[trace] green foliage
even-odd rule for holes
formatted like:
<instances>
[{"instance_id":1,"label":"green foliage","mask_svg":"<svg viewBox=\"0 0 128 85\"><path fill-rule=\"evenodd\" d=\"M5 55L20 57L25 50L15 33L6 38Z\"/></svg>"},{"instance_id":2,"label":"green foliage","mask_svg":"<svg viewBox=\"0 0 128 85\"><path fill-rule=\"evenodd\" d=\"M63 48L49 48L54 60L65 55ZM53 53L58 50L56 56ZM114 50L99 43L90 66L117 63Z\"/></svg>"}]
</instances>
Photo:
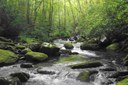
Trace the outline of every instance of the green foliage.
<instances>
[{"instance_id":1,"label":"green foliage","mask_svg":"<svg viewBox=\"0 0 128 85\"><path fill-rule=\"evenodd\" d=\"M126 31L126 27L128 23L128 2L124 0L63 0L13 0L3 0L5 1L0 1L0 29L0 35L6 36L9 37L17 37L19 34L21 40L26 40L27 42L31 42L30 38L34 40L49 41L51 41L56 38L61 37L69 37L78 34L89 37L99 37L110 34L111 33L111 36L118 34L123 35L127 35L128 31ZM113 34L110 32L115 32L115 34ZM27 37L26 39L24 38Z\"/></svg>"}]
</instances>

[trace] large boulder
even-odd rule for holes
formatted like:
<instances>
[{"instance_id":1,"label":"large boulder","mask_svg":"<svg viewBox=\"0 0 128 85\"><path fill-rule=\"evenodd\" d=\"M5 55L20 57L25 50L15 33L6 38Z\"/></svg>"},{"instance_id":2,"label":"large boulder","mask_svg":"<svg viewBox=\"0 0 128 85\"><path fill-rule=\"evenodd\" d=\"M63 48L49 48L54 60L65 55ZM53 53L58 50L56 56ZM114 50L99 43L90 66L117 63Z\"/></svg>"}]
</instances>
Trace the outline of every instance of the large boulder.
<instances>
[{"instance_id":1,"label":"large boulder","mask_svg":"<svg viewBox=\"0 0 128 85\"><path fill-rule=\"evenodd\" d=\"M29 47L32 51L39 52L41 47L41 43L33 43L29 45Z\"/></svg>"},{"instance_id":2,"label":"large boulder","mask_svg":"<svg viewBox=\"0 0 128 85\"><path fill-rule=\"evenodd\" d=\"M18 58L18 56L12 52L11 51L5 50L0 49L0 66L2 66L12 64L16 62Z\"/></svg>"},{"instance_id":3,"label":"large boulder","mask_svg":"<svg viewBox=\"0 0 128 85\"><path fill-rule=\"evenodd\" d=\"M17 72L19 73L14 73L10 74L11 77L15 77L20 78L18 79L22 82L27 82L30 77L31 76L27 73L21 72Z\"/></svg>"},{"instance_id":4,"label":"large boulder","mask_svg":"<svg viewBox=\"0 0 128 85\"><path fill-rule=\"evenodd\" d=\"M32 61L42 61L48 58L48 55L43 53L37 52L31 52L33 51L26 53L25 56L27 60Z\"/></svg>"},{"instance_id":5,"label":"large boulder","mask_svg":"<svg viewBox=\"0 0 128 85\"><path fill-rule=\"evenodd\" d=\"M40 51L41 52L47 54L49 56L58 56L59 54L59 52L60 48L53 44L44 42L41 46Z\"/></svg>"},{"instance_id":6,"label":"large boulder","mask_svg":"<svg viewBox=\"0 0 128 85\"><path fill-rule=\"evenodd\" d=\"M29 48L33 51L37 52L41 52L47 54L49 56L57 56L59 53L60 48L55 45L50 43L44 42L45 43L40 44L42 43L36 43L30 44Z\"/></svg>"},{"instance_id":7,"label":"large boulder","mask_svg":"<svg viewBox=\"0 0 128 85\"><path fill-rule=\"evenodd\" d=\"M68 49L73 49L74 48L71 42L66 42L64 45L65 48Z\"/></svg>"},{"instance_id":8,"label":"large boulder","mask_svg":"<svg viewBox=\"0 0 128 85\"><path fill-rule=\"evenodd\" d=\"M4 38L5 37L0 37L0 49L9 50L14 51L15 49L15 45L12 40Z\"/></svg>"}]
</instances>

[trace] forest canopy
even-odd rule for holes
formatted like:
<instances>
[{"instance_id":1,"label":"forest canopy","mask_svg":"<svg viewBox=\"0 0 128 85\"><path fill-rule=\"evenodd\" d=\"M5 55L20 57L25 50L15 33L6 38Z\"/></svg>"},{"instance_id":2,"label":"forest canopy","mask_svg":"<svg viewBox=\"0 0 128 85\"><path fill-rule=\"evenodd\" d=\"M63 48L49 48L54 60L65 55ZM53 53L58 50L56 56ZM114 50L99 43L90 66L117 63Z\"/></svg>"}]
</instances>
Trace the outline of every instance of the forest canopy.
<instances>
[{"instance_id":1,"label":"forest canopy","mask_svg":"<svg viewBox=\"0 0 128 85\"><path fill-rule=\"evenodd\" d=\"M89 37L97 37L108 36L108 34L112 36L116 35L123 36L127 35L128 30L127 32L128 16L128 1L126 0L0 0L0 35L10 38L15 39L19 39L22 41L28 41L28 42L34 39L38 40L49 41L50 41L56 38L69 37L77 35ZM110 33L114 31L114 35Z\"/></svg>"}]
</instances>

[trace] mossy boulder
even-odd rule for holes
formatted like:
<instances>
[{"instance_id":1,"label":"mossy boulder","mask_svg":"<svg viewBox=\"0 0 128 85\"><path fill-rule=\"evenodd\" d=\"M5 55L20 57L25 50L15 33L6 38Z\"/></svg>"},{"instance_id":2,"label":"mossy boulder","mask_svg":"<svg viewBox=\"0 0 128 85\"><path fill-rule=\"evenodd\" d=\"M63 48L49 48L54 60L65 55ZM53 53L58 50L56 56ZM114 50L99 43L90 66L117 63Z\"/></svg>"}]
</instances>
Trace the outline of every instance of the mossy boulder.
<instances>
[{"instance_id":1,"label":"mossy boulder","mask_svg":"<svg viewBox=\"0 0 128 85\"><path fill-rule=\"evenodd\" d=\"M0 49L8 50L13 51L15 50L15 44L12 42L6 42L0 41Z\"/></svg>"},{"instance_id":2,"label":"mossy boulder","mask_svg":"<svg viewBox=\"0 0 128 85\"><path fill-rule=\"evenodd\" d=\"M21 50L26 48L26 46L22 45L16 45L17 50L18 49L22 49Z\"/></svg>"},{"instance_id":3,"label":"mossy boulder","mask_svg":"<svg viewBox=\"0 0 128 85\"><path fill-rule=\"evenodd\" d=\"M33 51L37 52L41 52L47 54L49 56L57 56L59 53L60 48L55 45L50 43L45 42L43 43L36 43L30 44L29 48Z\"/></svg>"},{"instance_id":4,"label":"mossy boulder","mask_svg":"<svg viewBox=\"0 0 128 85\"><path fill-rule=\"evenodd\" d=\"M81 63L80 63L68 66L71 67L73 69L78 69L87 68L91 68L103 66L103 64L97 61L89 61Z\"/></svg>"},{"instance_id":5,"label":"mossy boulder","mask_svg":"<svg viewBox=\"0 0 128 85\"><path fill-rule=\"evenodd\" d=\"M0 66L6 65L10 64L15 63L18 58L18 56L12 52L11 51L5 50L0 49Z\"/></svg>"},{"instance_id":6,"label":"mossy boulder","mask_svg":"<svg viewBox=\"0 0 128 85\"><path fill-rule=\"evenodd\" d=\"M25 55L26 59L30 61L42 61L48 58L48 55L43 53L38 52L34 52L30 51L32 52L27 52Z\"/></svg>"},{"instance_id":7,"label":"mossy boulder","mask_svg":"<svg viewBox=\"0 0 128 85\"><path fill-rule=\"evenodd\" d=\"M127 77L123 79L118 81L117 84L118 85L128 85L128 77Z\"/></svg>"},{"instance_id":8,"label":"mossy boulder","mask_svg":"<svg viewBox=\"0 0 128 85\"><path fill-rule=\"evenodd\" d=\"M119 44L118 43L115 43L111 44L105 48L108 50L116 51L119 50Z\"/></svg>"},{"instance_id":9,"label":"mossy boulder","mask_svg":"<svg viewBox=\"0 0 128 85\"><path fill-rule=\"evenodd\" d=\"M27 52L31 52L32 50L30 48L26 48L21 51L22 54L26 54Z\"/></svg>"},{"instance_id":10,"label":"mossy boulder","mask_svg":"<svg viewBox=\"0 0 128 85\"><path fill-rule=\"evenodd\" d=\"M91 75L99 72L95 71L84 71L82 72L78 75L77 80L88 82L89 82L90 78Z\"/></svg>"},{"instance_id":11,"label":"mossy boulder","mask_svg":"<svg viewBox=\"0 0 128 85\"><path fill-rule=\"evenodd\" d=\"M40 52L47 54L49 56L58 56L59 54L59 52L60 48L55 45L50 43L45 42L41 45Z\"/></svg>"},{"instance_id":12,"label":"mossy boulder","mask_svg":"<svg viewBox=\"0 0 128 85\"><path fill-rule=\"evenodd\" d=\"M91 43L87 43L85 42L81 44L80 47L81 50L100 50L100 48L98 44Z\"/></svg>"},{"instance_id":13,"label":"mossy boulder","mask_svg":"<svg viewBox=\"0 0 128 85\"><path fill-rule=\"evenodd\" d=\"M65 48L68 49L73 49L74 48L71 42L66 42L64 45Z\"/></svg>"},{"instance_id":14,"label":"mossy boulder","mask_svg":"<svg viewBox=\"0 0 128 85\"><path fill-rule=\"evenodd\" d=\"M4 37L0 37L0 41L7 42L12 42L12 40L10 39L8 39Z\"/></svg>"}]
</instances>

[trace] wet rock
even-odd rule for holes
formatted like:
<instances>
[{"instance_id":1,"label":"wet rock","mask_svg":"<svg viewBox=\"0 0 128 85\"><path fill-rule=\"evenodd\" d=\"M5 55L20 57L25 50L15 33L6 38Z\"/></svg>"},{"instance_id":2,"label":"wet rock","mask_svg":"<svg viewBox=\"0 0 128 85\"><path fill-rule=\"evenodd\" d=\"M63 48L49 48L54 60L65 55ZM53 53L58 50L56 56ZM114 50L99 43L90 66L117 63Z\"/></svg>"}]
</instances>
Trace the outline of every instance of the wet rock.
<instances>
[{"instance_id":1,"label":"wet rock","mask_svg":"<svg viewBox=\"0 0 128 85\"><path fill-rule=\"evenodd\" d=\"M59 51L61 55L67 55L71 54L71 50L61 50Z\"/></svg>"},{"instance_id":2,"label":"wet rock","mask_svg":"<svg viewBox=\"0 0 128 85\"><path fill-rule=\"evenodd\" d=\"M117 72L113 74L110 76L108 77L111 78L117 78L123 76L127 76L128 75L128 71L124 71L122 72Z\"/></svg>"},{"instance_id":3,"label":"wet rock","mask_svg":"<svg viewBox=\"0 0 128 85\"><path fill-rule=\"evenodd\" d=\"M90 81L90 76L94 74L98 73L98 71L84 71L82 72L78 75L77 80L89 82L87 81Z\"/></svg>"},{"instance_id":4,"label":"wet rock","mask_svg":"<svg viewBox=\"0 0 128 85\"><path fill-rule=\"evenodd\" d=\"M11 51L5 50L0 49L0 66L2 66L12 64L16 62L18 58L18 56L12 52Z\"/></svg>"},{"instance_id":5,"label":"wet rock","mask_svg":"<svg viewBox=\"0 0 128 85\"><path fill-rule=\"evenodd\" d=\"M59 56L59 52L60 48L53 44L44 42L41 46L40 51L41 52L47 54L49 56Z\"/></svg>"},{"instance_id":6,"label":"wet rock","mask_svg":"<svg viewBox=\"0 0 128 85\"><path fill-rule=\"evenodd\" d=\"M96 62L87 62L76 64L68 66L71 67L73 69L78 69L87 68L91 68L98 67L104 65L102 63L98 62L94 61Z\"/></svg>"},{"instance_id":7,"label":"wet rock","mask_svg":"<svg viewBox=\"0 0 128 85\"><path fill-rule=\"evenodd\" d=\"M115 43L111 44L105 48L108 50L116 51L119 50L119 44L118 43Z\"/></svg>"},{"instance_id":8,"label":"wet rock","mask_svg":"<svg viewBox=\"0 0 128 85\"><path fill-rule=\"evenodd\" d=\"M53 71L47 71L42 69L38 69L37 72L41 74L47 74L52 75L56 73Z\"/></svg>"},{"instance_id":9,"label":"wet rock","mask_svg":"<svg viewBox=\"0 0 128 85\"><path fill-rule=\"evenodd\" d=\"M32 51L39 52L41 47L41 44L39 43L33 43L29 45L29 47Z\"/></svg>"},{"instance_id":10,"label":"wet rock","mask_svg":"<svg viewBox=\"0 0 128 85\"><path fill-rule=\"evenodd\" d=\"M16 45L17 50L18 49L21 49L22 50L26 48L26 46L22 45Z\"/></svg>"},{"instance_id":11,"label":"wet rock","mask_svg":"<svg viewBox=\"0 0 128 85\"><path fill-rule=\"evenodd\" d=\"M116 71L116 69L114 68L104 68L99 70L103 71Z\"/></svg>"},{"instance_id":12,"label":"wet rock","mask_svg":"<svg viewBox=\"0 0 128 85\"><path fill-rule=\"evenodd\" d=\"M74 48L71 42L68 42L64 44L64 47L67 49L73 49Z\"/></svg>"},{"instance_id":13,"label":"wet rock","mask_svg":"<svg viewBox=\"0 0 128 85\"><path fill-rule=\"evenodd\" d=\"M43 53L37 52L31 52L33 51L26 53L25 56L28 61L42 61L47 59L48 57L48 55Z\"/></svg>"},{"instance_id":14,"label":"wet rock","mask_svg":"<svg viewBox=\"0 0 128 85\"><path fill-rule=\"evenodd\" d=\"M22 82L27 82L30 77L31 76L27 73L21 72L17 73L10 74L10 76L20 78L18 79Z\"/></svg>"},{"instance_id":15,"label":"wet rock","mask_svg":"<svg viewBox=\"0 0 128 85\"><path fill-rule=\"evenodd\" d=\"M0 85L10 85L9 81L3 77L0 77Z\"/></svg>"},{"instance_id":16,"label":"wet rock","mask_svg":"<svg viewBox=\"0 0 128 85\"><path fill-rule=\"evenodd\" d=\"M22 84L18 77L13 77L15 78L12 78L9 80L11 84L9 85L22 85Z\"/></svg>"},{"instance_id":17,"label":"wet rock","mask_svg":"<svg viewBox=\"0 0 128 85\"><path fill-rule=\"evenodd\" d=\"M33 66L33 64L31 63L24 63L19 66L22 68L32 68Z\"/></svg>"},{"instance_id":18,"label":"wet rock","mask_svg":"<svg viewBox=\"0 0 128 85\"><path fill-rule=\"evenodd\" d=\"M78 55L80 53L76 52L72 52L71 55Z\"/></svg>"},{"instance_id":19,"label":"wet rock","mask_svg":"<svg viewBox=\"0 0 128 85\"><path fill-rule=\"evenodd\" d=\"M31 52L32 50L30 48L26 48L21 51L22 54L26 54L27 52Z\"/></svg>"},{"instance_id":20,"label":"wet rock","mask_svg":"<svg viewBox=\"0 0 128 85\"><path fill-rule=\"evenodd\" d=\"M83 43L80 47L81 50L100 50L101 48L96 44L91 44Z\"/></svg>"}]
</instances>

